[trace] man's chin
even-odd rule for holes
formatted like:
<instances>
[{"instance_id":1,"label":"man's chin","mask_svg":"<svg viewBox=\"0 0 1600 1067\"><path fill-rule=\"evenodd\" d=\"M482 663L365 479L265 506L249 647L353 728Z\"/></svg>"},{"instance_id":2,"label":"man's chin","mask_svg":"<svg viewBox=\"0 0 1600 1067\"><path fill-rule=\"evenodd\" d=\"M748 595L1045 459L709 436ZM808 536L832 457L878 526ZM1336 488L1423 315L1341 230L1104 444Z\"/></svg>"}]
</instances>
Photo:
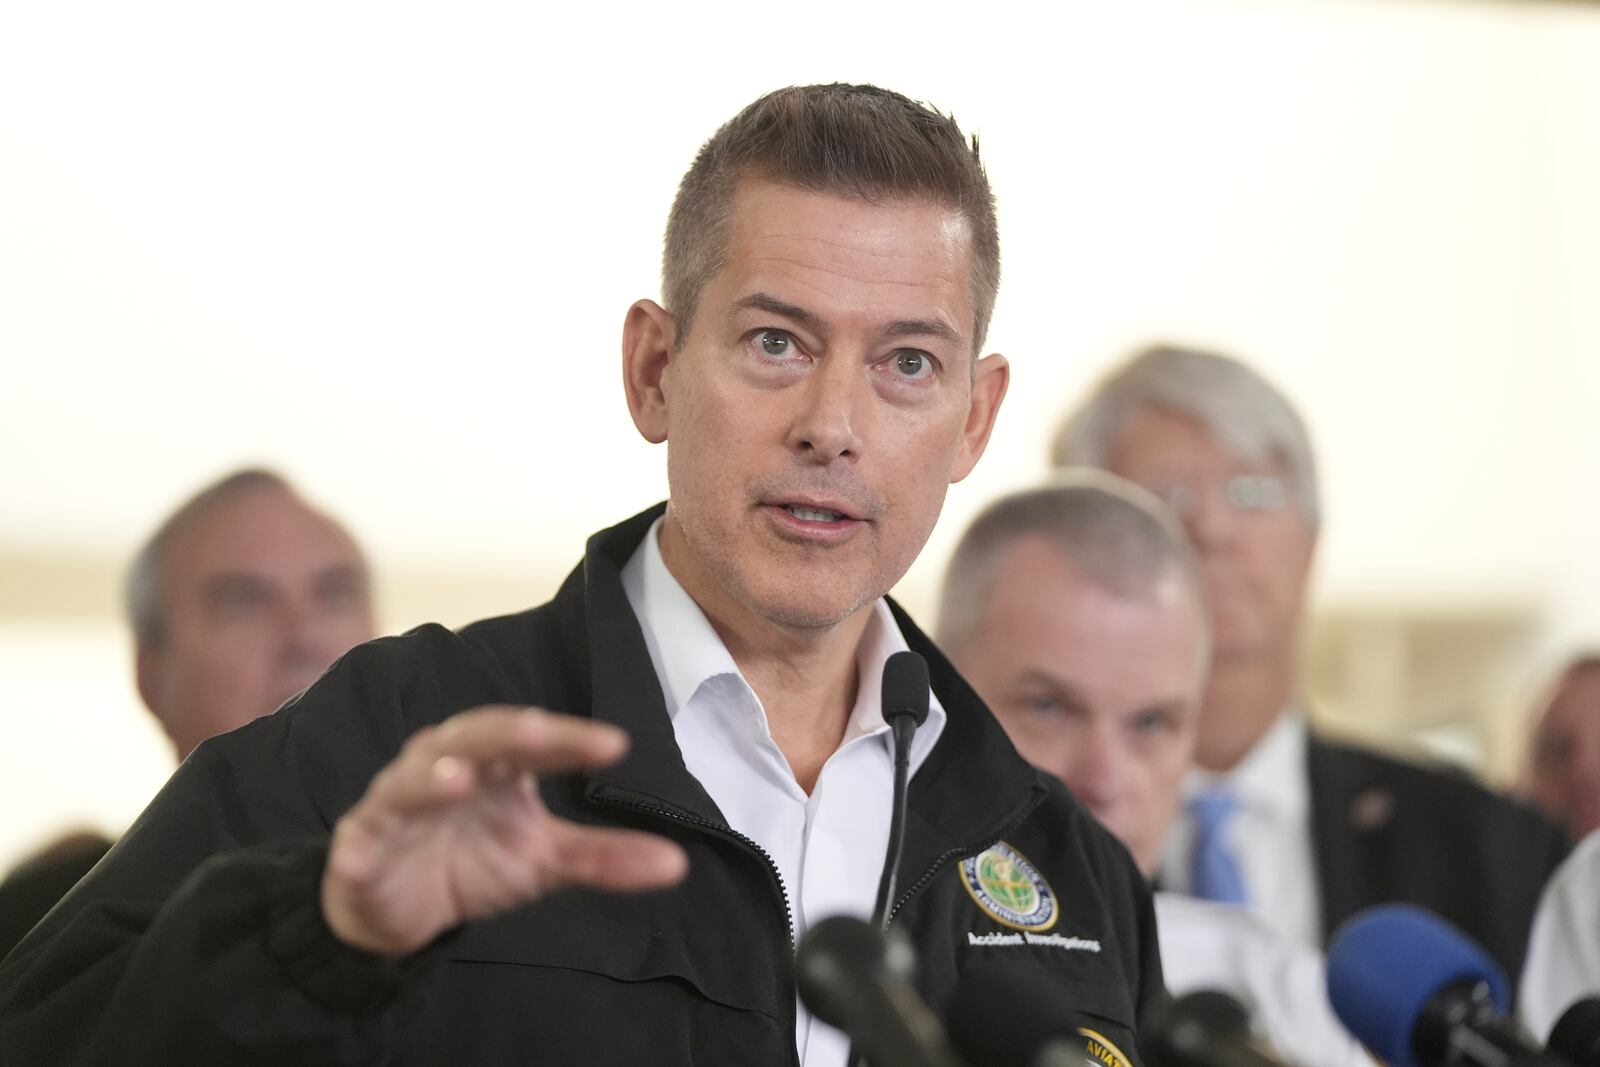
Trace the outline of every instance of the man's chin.
<instances>
[{"instance_id":1,"label":"man's chin","mask_svg":"<svg viewBox=\"0 0 1600 1067\"><path fill-rule=\"evenodd\" d=\"M1257 658L1269 650L1270 642L1264 628L1258 624L1254 616L1241 612L1223 610L1213 612L1211 620L1213 660L1220 662Z\"/></svg>"},{"instance_id":2,"label":"man's chin","mask_svg":"<svg viewBox=\"0 0 1600 1067\"><path fill-rule=\"evenodd\" d=\"M756 606L759 613L770 622L787 630L825 632L841 625L857 613L863 605L843 606L830 603L803 603L790 600L786 600Z\"/></svg>"},{"instance_id":3,"label":"man's chin","mask_svg":"<svg viewBox=\"0 0 1600 1067\"><path fill-rule=\"evenodd\" d=\"M751 590L746 602L749 607L769 622L788 630L825 632L841 625L878 599L878 595L860 590L830 589L819 583L784 583L774 588Z\"/></svg>"},{"instance_id":4,"label":"man's chin","mask_svg":"<svg viewBox=\"0 0 1600 1067\"><path fill-rule=\"evenodd\" d=\"M1263 635L1252 633L1232 635L1214 640L1212 651L1212 661L1213 669L1262 663L1274 659L1275 648Z\"/></svg>"}]
</instances>

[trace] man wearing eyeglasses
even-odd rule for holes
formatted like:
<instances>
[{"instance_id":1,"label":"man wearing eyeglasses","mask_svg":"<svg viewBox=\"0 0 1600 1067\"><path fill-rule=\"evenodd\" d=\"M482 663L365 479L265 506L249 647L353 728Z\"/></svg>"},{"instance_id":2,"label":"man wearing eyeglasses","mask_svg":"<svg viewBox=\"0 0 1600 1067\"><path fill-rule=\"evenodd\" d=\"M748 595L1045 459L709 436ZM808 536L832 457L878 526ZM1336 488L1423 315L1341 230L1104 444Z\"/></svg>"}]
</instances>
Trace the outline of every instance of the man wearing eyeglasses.
<instances>
[{"instance_id":1,"label":"man wearing eyeglasses","mask_svg":"<svg viewBox=\"0 0 1600 1067\"><path fill-rule=\"evenodd\" d=\"M1202 704L1195 770L1185 783L1185 808L1159 869L1165 888L1248 907L1281 934L1318 946L1342 920L1371 905L1399 899L1427 906L1483 943L1513 976L1519 971L1540 889L1567 849L1556 826L1449 769L1425 767L1320 737L1309 729L1300 690L1298 652L1307 583L1321 518L1314 458L1304 424L1286 397L1252 369L1222 355L1160 346L1140 353L1110 373L1063 425L1053 446L1055 464L1101 467L1141 485L1163 498L1181 517L1202 561L1214 639L1211 672Z\"/></svg>"}]
</instances>

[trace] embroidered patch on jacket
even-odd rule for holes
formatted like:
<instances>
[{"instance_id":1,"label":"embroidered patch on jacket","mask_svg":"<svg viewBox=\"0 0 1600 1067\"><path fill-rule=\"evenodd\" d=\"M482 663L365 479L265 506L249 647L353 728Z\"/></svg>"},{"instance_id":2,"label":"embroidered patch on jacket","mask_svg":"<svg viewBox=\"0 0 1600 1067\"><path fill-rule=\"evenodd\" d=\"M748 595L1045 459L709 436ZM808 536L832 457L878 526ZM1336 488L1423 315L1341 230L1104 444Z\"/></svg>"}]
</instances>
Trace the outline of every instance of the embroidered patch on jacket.
<instances>
[{"instance_id":1,"label":"embroidered patch on jacket","mask_svg":"<svg viewBox=\"0 0 1600 1067\"><path fill-rule=\"evenodd\" d=\"M962 883L976 904L988 915L1005 926L1026 931L1045 931L1054 926L1059 916L1057 898L1049 885L1035 867L1018 852L1002 841L978 855L964 860L959 868Z\"/></svg>"},{"instance_id":2,"label":"embroidered patch on jacket","mask_svg":"<svg viewBox=\"0 0 1600 1067\"><path fill-rule=\"evenodd\" d=\"M1077 1033L1086 1040L1085 1052L1088 1057L1086 1063L1092 1065L1102 1064L1106 1067L1131 1067L1130 1061L1116 1045L1103 1035L1092 1029L1080 1026Z\"/></svg>"}]
</instances>

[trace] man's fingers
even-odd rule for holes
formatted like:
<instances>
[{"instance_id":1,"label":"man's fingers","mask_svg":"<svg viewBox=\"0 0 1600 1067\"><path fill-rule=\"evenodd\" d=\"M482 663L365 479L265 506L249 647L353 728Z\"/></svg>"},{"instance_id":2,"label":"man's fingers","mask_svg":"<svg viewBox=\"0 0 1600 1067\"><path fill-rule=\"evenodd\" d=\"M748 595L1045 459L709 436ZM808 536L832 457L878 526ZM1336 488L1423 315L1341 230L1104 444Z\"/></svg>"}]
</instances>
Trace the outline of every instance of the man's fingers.
<instances>
[{"instance_id":1,"label":"man's fingers","mask_svg":"<svg viewBox=\"0 0 1600 1067\"><path fill-rule=\"evenodd\" d=\"M614 726L584 718L547 712L537 709L496 706L477 709L456 715L429 733L425 745L435 757L451 756L481 764L502 761L518 769L537 773L571 771L606 765L621 757L628 747L627 733Z\"/></svg>"},{"instance_id":2,"label":"man's fingers","mask_svg":"<svg viewBox=\"0 0 1600 1067\"><path fill-rule=\"evenodd\" d=\"M480 777L477 764L457 756L434 753L419 745L416 751L407 751L373 780L363 801L351 813L370 823L373 830L379 832L386 830L392 821L423 812L466 796L476 788Z\"/></svg>"},{"instance_id":3,"label":"man's fingers","mask_svg":"<svg viewBox=\"0 0 1600 1067\"><path fill-rule=\"evenodd\" d=\"M484 782L502 781L531 773L558 772L607 765L621 756L628 746L626 733L608 724L526 708L488 707L458 714L442 725L417 732L406 744L399 757L374 779L367 798L385 815L410 815L467 795Z\"/></svg>"},{"instance_id":4,"label":"man's fingers","mask_svg":"<svg viewBox=\"0 0 1600 1067\"><path fill-rule=\"evenodd\" d=\"M618 892L635 892L666 888L682 880L688 869L687 856L678 845L660 836L644 832L562 823L555 834L550 888L580 886Z\"/></svg>"}]
</instances>

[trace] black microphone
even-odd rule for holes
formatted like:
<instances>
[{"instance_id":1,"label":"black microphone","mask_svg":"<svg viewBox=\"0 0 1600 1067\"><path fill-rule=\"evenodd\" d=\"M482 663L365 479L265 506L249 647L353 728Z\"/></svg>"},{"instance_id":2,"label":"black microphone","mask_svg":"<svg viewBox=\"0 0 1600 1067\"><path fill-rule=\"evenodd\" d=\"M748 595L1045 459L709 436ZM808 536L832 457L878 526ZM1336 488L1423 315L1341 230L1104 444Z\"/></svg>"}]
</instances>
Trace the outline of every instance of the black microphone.
<instances>
[{"instance_id":1,"label":"black microphone","mask_svg":"<svg viewBox=\"0 0 1600 1067\"><path fill-rule=\"evenodd\" d=\"M1350 919L1335 934L1327 954L1328 994L1336 1015L1372 1052L1394 1067L1570 1067L1563 1058L1538 1049L1522 1029L1505 1017L1510 995L1504 974L1482 948L1437 916L1416 906L1396 904L1371 908Z\"/></svg>"},{"instance_id":2,"label":"black microphone","mask_svg":"<svg viewBox=\"0 0 1600 1067\"><path fill-rule=\"evenodd\" d=\"M1549 1035L1546 1048L1570 1061L1573 1067L1600 1067L1600 997L1588 997L1579 1000L1568 1007L1556 1022Z\"/></svg>"},{"instance_id":3,"label":"black microphone","mask_svg":"<svg viewBox=\"0 0 1600 1067\"><path fill-rule=\"evenodd\" d=\"M1094 1021L1072 1009L1073 992L1057 975L1042 968L1014 963L971 967L961 974L944 1014L952 1044L969 1063L980 1065L1005 1064L1014 1067L1080 1067L1089 1062L1117 1062L1100 1044L1111 1040L1097 1030Z\"/></svg>"},{"instance_id":4,"label":"black microphone","mask_svg":"<svg viewBox=\"0 0 1600 1067\"><path fill-rule=\"evenodd\" d=\"M834 916L816 923L801 939L796 954L796 980L801 999L817 1018L844 1031L874 1067L963 1067L962 1061L950 1049L938 1020L910 982L916 966L914 949L898 931L885 932L877 924L846 916Z\"/></svg>"},{"instance_id":5,"label":"black microphone","mask_svg":"<svg viewBox=\"0 0 1600 1067\"><path fill-rule=\"evenodd\" d=\"M891 805L891 821L885 857L876 894L872 918L873 926L886 929L903 856L911 744L916 730L926 719L929 709L929 679L926 661L916 652L904 649L889 656L883 666L880 705L883 719L891 727L894 743L894 770ZM847 1067L858 1067L860 1048L853 1046L847 1060Z\"/></svg>"},{"instance_id":6,"label":"black microphone","mask_svg":"<svg viewBox=\"0 0 1600 1067\"><path fill-rule=\"evenodd\" d=\"M1216 990L1200 990L1152 1006L1147 1012L1140 1034L1140 1050L1152 1067L1284 1067L1284 1061L1263 1048L1253 1037L1248 1010L1232 996Z\"/></svg>"},{"instance_id":7,"label":"black microphone","mask_svg":"<svg viewBox=\"0 0 1600 1067\"><path fill-rule=\"evenodd\" d=\"M892 729L894 741L894 778L889 839L873 912L874 923L887 924L888 910L892 904L903 852L911 744L916 730L927 718L929 711L929 676L926 661L917 653L906 650L892 654L885 662L882 677L881 702L882 716Z\"/></svg>"}]
</instances>

